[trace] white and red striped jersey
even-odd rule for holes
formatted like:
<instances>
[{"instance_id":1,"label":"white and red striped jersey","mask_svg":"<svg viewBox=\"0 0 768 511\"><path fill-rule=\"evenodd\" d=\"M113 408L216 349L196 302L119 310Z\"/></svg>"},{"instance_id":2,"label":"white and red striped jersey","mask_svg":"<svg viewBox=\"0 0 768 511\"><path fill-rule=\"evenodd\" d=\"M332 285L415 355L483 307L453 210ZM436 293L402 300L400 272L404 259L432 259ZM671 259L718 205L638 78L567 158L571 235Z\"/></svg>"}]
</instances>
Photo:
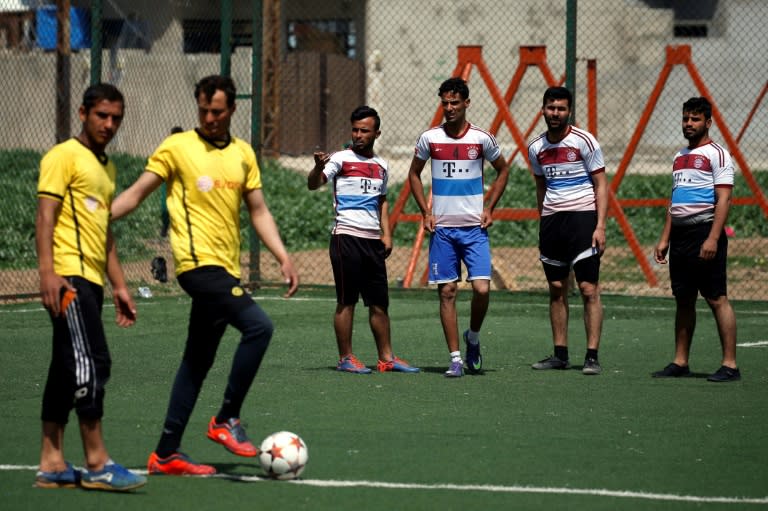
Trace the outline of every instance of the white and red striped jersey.
<instances>
[{"instance_id":1,"label":"white and red striped jersey","mask_svg":"<svg viewBox=\"0 0 768 511\"><path fill-rule=\"evenodd\" d=\"M442 125L428 130L421 134L415 148L415 157L425 161L431 158L432 194L432 210L437 226L454 227L479 226L481 221L484 191L483 174L484 160L492 162L500 157L501 151L494 136L488 132L468 123L466 131L457 138L453 138L446 134Z\"/></svg>"},{"instance_id":2,"label":"white and red striped jersey","mask_svg":"<svg viewBox=\"0 0 768 511\"><path fill-rule=\"evenodd\" d=\"M546 132L534 139L528 146L529 159L534 175L544 177L546 181L546 191L543 203L542 217L564 211L592 211L596 209L594 189L591 175L605 170L602 150L593 135L586 131L570 125L568 133L560 142L552 143L548 141Z\"/></svg>"},{"instance_id":3,"label":"white and red striped jersey","mask_svg":"<svg viewBox=\"0 0 768 511\"><path fill-rule=\"evenodd\" d=\"M324 167L323 174L327 182L333 183L335 222L332 230L332 234L346 234L359 237L377 239L381 237L380 212L380 197L387 194L388 169L387 162L378 156L370 158L359 155L350 149L334 153Z\"/></svg>"},{"instance_id":4,"label":"white and red striped jersey","mask_svg":"<svg viewBox=\"0 0 768 511\"><path fill-rule=\"evenodd\" d=\"M734 181L734 172L732 160L730 154L720 145L711 141L695 148L683 148L675 155L672 172L673 178L673 184L671 204L669 210L673 220L684 218L697 221L706 221L714 218L715 193L715 187L733 187Z\"/></svg>"}]
</instances>

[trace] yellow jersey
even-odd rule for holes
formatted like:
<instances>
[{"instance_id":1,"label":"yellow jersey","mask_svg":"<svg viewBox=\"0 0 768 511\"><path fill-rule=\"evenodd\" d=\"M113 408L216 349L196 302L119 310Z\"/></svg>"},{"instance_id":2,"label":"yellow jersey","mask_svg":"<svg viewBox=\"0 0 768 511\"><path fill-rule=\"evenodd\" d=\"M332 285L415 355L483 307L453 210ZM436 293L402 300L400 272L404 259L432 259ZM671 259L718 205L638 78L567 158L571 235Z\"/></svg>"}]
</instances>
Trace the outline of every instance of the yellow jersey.
<instances>
[{"instance_id":1,"label":"yellow jersey","mask_svg":"<svg viewBox=\"0 0 768 511\"><path fill-rule=\"evenodd\" d=\"M177 275L201 266L213 265L222 267L236 278L240 279L240 230L239 213L243 194L248 191L261 188L260 170L252 146L241 139L231 137L229 142L220 144L209 141L193 129L167 137L149 158L146 170L156 174L167 183L167 207L171 222L171 243Z\"/></svg>"},{"instance_id":2,"label":"yellow jersey","mask_svg":"<svg viewBox=\"0 0 768 511\"><path fill-rule=\"evenodd\" d=\"M53 232L53 249L54 271L62 276L79 276L103 287L107 256L106 245L111 203L115 192L116 169L113 163L104 155L97 155L74 137L53 147L41 160L37 194L39 198L47 198L61 202L62 207Z\"/></svg>"}]
</instances>

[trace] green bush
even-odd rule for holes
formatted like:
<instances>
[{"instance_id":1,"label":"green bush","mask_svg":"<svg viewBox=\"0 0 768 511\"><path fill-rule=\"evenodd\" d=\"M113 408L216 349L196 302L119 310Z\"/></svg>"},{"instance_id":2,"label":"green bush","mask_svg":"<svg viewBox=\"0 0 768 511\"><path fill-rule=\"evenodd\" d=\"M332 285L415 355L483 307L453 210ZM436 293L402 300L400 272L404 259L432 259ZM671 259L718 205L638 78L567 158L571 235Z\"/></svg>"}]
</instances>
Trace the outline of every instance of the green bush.
<instances>
[{"instance_id":1,"label":"green bush","mask_svg":"<svg viewBox=\"0 0 768 511\"><path fill-rule=\"evenodd\" d=\"M306 188L306 175L283 168L275 161L265 160L262 171L265 196L270 209L278 224L286 246L290 252L326 248L333 219L332 190L328 185L312 193ZM34 222L36 206L36 190L40 153L24 150L0 151L0 183L7 194L0 215L0 269L34 268L36 264L34 241ZM159 189L133 213L115 223L113 228L119 244L121 257L126 261L144 259L155 254L157 243L166 243L160 237L163 193ZM672 179L668 176L645 176L629 175L624 178L618 194L618 199L669 197ZM534 180L526 169L515 167L511 171L508 185L498 207L511 208L536 208ZM497 222L493 227L492 246L536 246L538 238L538 221L518 221L514 222ZM652 245L657 239L664 222L664 208L660 207L625 208L625 213L640 243ZM740 237L768 237L768 223L758 205L732 207L728 222ZM113 159L118 169L117 193L128 187L143 171L146 158L114 153ZM417 231L416 224L405 223L398 226L394 234L395 246L411 246ZM737 174L734 193L738 197L750 196L751 192L742 176ZM624 236L614 218L608 222L608 239L621 240ZM244 208L241 215L243 247L246 251L251 238ZM389 191L390 207L394 205L404 185L400 183L391 186ZM756 179L763 190L768 190L768 171L754 172ZM413 200L409 198L404 212L416 213L417 209ZM486 175L486 184L493 180L495 173L491 168Z\"/></svg>"}]
</instances>

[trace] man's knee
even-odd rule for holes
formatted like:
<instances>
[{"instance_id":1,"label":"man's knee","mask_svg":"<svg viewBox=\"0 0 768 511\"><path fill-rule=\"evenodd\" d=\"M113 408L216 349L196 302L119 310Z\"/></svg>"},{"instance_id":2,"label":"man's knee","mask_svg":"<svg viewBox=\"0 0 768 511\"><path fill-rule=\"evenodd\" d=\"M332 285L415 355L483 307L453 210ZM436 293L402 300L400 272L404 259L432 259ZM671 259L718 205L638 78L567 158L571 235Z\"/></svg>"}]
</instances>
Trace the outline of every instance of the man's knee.
<instances>
[{"instance_id":1,"label":"man's knee","mask_svg":"<svg viewBox=\"0 0 768 511\"><path fill-rule=\"evenodd\" d=\"M258 305L254 304L239 313L236 319L235 326L241 331L243 342L257 341L269 343L274 331L274 326L271 320Z\"/></svg>"},{"instance_id":2,"label":"man's knee","mask_svg":"<svg viewBox=\"0 0 768 511\"><path fill-rule=\"evenodd\" d=\"M481 298L487 297L490 293L490 281L482 279L483 280L472 280L472 287L474 295Z\"/></svg>"},{"instance_id":3,"label":"man's knee","mask_svg":"<svg viewBox=\"0 0 768 511\"><path fill-rule=\"evenodd\" d=\"M445 302L454 301L456 297L458 287L456 282L451 282L449 283L440 284L438 288L438 292L440 297L441 302Z\"/></svg>"},{"instance_id":4,"label":"man's knee","mask_svg":"<svg viewBox=\"0 0 768 511\"><path fill-rule=\"evenodd\" d=\"M599 287L598 283L597 283L583 281L578 283L579 291L582 297L585 302L590 302L599 300Z\"/></svg>"}]
</instances>

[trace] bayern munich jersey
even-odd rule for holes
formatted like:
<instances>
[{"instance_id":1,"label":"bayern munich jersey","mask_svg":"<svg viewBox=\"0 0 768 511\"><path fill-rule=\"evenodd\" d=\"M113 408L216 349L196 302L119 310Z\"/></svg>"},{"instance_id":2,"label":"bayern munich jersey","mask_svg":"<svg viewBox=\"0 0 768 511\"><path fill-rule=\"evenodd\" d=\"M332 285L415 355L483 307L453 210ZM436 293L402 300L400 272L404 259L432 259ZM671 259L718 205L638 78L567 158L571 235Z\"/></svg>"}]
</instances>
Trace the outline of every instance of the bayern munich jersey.
<instances>
[{"instance_id":1,"label":"bayern munich jersey","mask_svg":"<svg viewBox=\"0 0 768 511\"><path fill-rule=\"evenodd\" d=\"M53 235L53 255L54 271L61 276L79 276L95 284L103 286L107 255L106 246L111 203L114 195L116 172L114 164L103 155L98 156L76 138L72 138L53 147L41 160L37 196L61 202L61 210L55 225Z\"/></svg>"},{"instance_id":2,"label":"bayern munich jersey","mask_svg":"<svg viewBox=\"0 0 768 511\"><path fill-rule=\"evenodd\" d=\"M535 176L543 176L546 181L546 190L541 215L545 216L564 211L592 211L596 210L594 189L591 174L605 171L602 150L593 135L586 131L573 126L569 126L568 134L556 144L548 141L546 132L534 139L528 146L529 161Z\"/></svg>"},{"instance_id":3,"label":"bayern munich jersey","mask_svg":"<svg viewBox=\"0 0 768 511\"><path fill-rule=\"evenodd\" d=\"M492 162L500 157L501 151L494 136L488 132L468 123L466 131L456 139L447 135L442 125L425 131L418 140L415 149L415 157L425 161L431 158L432 198L432 210L437 226L448 227L480 226L483 207L484 187L483 176L484 160Z\"/></svg>"},{"instance_id":4,"label":"bayern munich jersey","mask_svg":"<svg viewBox=\"0 0 768 511\"><path fill-rule=\"evenodd\" d=\"M723 147L711 141L695 148L683 148L675 156L673 166L673 185L670 214L674 223L693 223L711 221L714 217L715 187L732 187L734 183L734 173L732 161L729 153Z\"/></svg>"},{"instance_id":5,"label":"bayern munich jersey","mask_svg":"<svg viewBox=\"0 0 768 511\"><path fill-rule=\"evenodd\" d=\"M332 234L346 234L359 237L377 239L381 237L380 214L380 198L387 193L388 170L386 161L376 156L369 158L360 155L349 149L333 153L323 170L324 179L333 184L335 222Z\"/></svg>"}]
</instances>

